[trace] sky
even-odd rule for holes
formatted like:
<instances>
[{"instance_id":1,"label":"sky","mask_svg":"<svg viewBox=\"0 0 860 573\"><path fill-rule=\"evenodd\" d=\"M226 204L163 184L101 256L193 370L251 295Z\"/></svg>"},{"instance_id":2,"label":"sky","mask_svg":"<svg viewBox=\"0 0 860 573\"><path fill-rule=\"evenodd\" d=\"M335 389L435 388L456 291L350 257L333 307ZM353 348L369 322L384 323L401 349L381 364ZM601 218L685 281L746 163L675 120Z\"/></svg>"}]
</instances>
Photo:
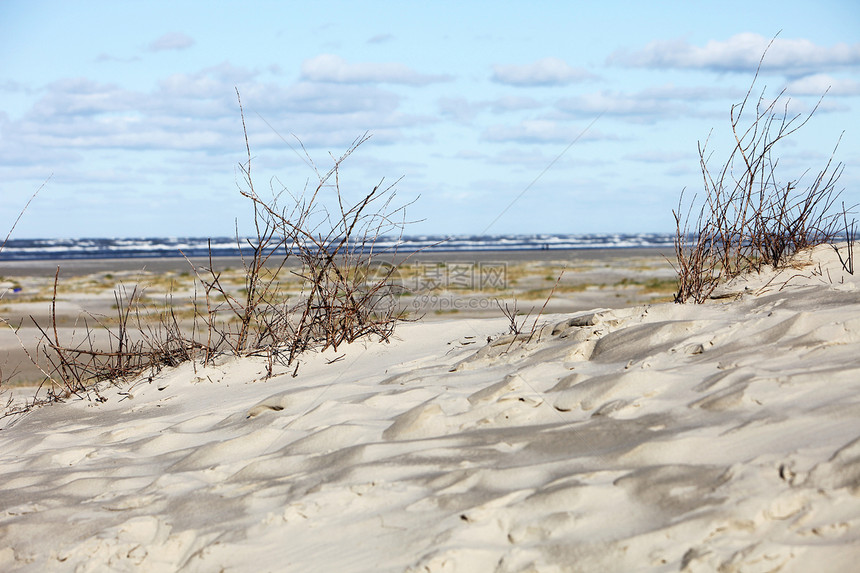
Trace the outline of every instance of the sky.
<instances>
[{"instance_id":1,"label":"sky","mask_svg":"<svg viewBox=\"0 0 860 573\"><path fill-rule=\"evenodd\" d=\"M408 205L406 235L671 232L681 191L689 198L703 191L698 146L706 141L710 164L718 168L732 149L729 109L747 94L763 52L773 38L751 97L785 98L790 114L808 114L829 88L809 123L778 146L778 180L809 182L833 154L845 167L838 186L847 204L860 203L860 8L856 0L675 2L438 1L298 2L156 2L0 0L0 236L5 236L34 192L42 187L14 228L13 238L228 236L247 233L253 220L238 167L247 157L237 90L244 110L255 190L263 198L285 189L296 198L324 172L362 135L371 135L341 165L338 182L345 201L358 201L376 185L396 183L393 205ZM326 186L323 201L331 201L335 190Z\"/></svg>"}]
</instances>

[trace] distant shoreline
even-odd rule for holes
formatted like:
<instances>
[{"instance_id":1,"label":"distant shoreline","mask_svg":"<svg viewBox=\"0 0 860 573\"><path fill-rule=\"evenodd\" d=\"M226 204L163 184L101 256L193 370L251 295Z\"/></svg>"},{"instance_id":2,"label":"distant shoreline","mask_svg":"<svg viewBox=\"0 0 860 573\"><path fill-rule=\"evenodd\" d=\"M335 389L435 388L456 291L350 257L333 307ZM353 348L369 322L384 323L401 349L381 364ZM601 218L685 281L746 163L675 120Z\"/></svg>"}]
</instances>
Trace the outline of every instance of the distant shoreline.
<instances>
[{"instance_id":1,"label":"distant shoreline","mask_svg":"<svg viewBox=\"0 0 860 573\"><path fill-rule=\"evenodd\" d=\"M190 270L189 260L198 268L209 266L209 257L191 257L187 260L181 257L118 257L114 258L70 258L19 260L0 260L0 276L13 277L30 276L34 277L53 276L60 266L60 276L77 276L101 273L146 270L153 272L181 272ZM418 262L440 262L495 261L513 262L534 261L556 261L615 260L620 258L666 256L670 261L674 253L670 247L612 247L608 248L588 248L539 250L523 249L519 250L429 251L418 252L410 256L406 253L395 255L398 265L405 259ZM237 256L211 257L218 268L236 268L242 265L242 259ZM391 261L393 257L389 253L378 254L378 261Z\"/></svg>"},{"instance_id":2,"label":"distant shoreline","mask_svg":"<svg viewBox=\"0 0 860 573\"><path fill-rule=\"evenodd\" d=\"M420 251L432 253L518 251L530 252L598 249L657 248L672 247L675 234L659 233L596 233L590 234L477 235L451 236L436 235L382 236L363 239L357 236L351 238L350 249L356 252L367 251L387 255ZM255 243L255 238L203 237L152 237L144 238L15 239L11 239L0 253L0 261L56 260L68 260L112 258L145 259L176 258L240 257L247 254L248 241Z\"/></svg>"}]
</instances>

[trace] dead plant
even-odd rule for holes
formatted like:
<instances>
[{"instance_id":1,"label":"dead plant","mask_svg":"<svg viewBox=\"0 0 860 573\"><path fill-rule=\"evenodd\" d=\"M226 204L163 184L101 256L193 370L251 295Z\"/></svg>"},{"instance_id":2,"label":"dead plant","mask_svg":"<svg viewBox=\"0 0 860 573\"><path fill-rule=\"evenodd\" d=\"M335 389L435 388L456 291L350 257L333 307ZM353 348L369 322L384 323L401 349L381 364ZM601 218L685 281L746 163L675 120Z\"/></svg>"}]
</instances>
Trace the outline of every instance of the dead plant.
<instances>
[{"instance_id":1,"label":"dead plant","mask_svg":"<svg viewBox=\"0 0 860 573\"><path fill-rule=\"evenodd\" d=\"M691 229L690 218L695 202L695 196L683 218L683 192L677 211L673 211L676 224L675 251L680 285L674 301L681 303L690 300L700 303L708 299L718 284L748 271L759 272L766 266L783 267L796 252L816 245L833 243L848 226L846 208L834 208L840 193L835 187L845 167L840 163L833 164L838 142L824 168L805 187L802 183L807 171L783 183L777 176L778 158L774 147L804 127L818 109L821 99L809 114L789 114L789 102L784 90L770 102L765 99L765 87L754 101L752 95L766 54L765 50L748 91L742 101L730 107L730 124L735 143L724 163L717 170L710 166L709 137L698 149L704 188L704 199ZM749 113L753 115L747 127L743 126Z\"/></svg>"},{"instance_id":2,"label":"dead plant","mask_svg":"<svg viewBox=\"0 0 860 573\"><path fill-rule=\"evenodd\" d=\"M59 277L59 266L55 277L50 319L51 323L47 330L31 317L42 336L36 353L44 362L36 362L47 374L44 384L50 383L47 393L48 400L61 399L70 395L93 397L98 401L103 399L99 392L98 383L106 381L122 381L136 376L148 370L154 373L166 366L175 366L193 357L193 352L200 344L183 334L169 296L162 311L156 313L144 300L143 294L136 286L129 292L122 284L114 291L116 314L112 324L104 317L88 314L83 317L82 336L76 336L77 329L61 340L56 312ZM106 342L97 339L101 333L108 338Z\"/></svg>"},{"instance_id":3,"label":"dead plant","mask_svg":"<svg viewBox=\"0 0 860 573\"><path fill-rule=\"evenodd\" d=\"M265 200L256 192L251 170L251 154L246 131L247 162L239 166L244 181L239 193L253 202L258 244L266 244L263 250L256 248L246 269L249 279L246 304L238 307L242 320L257 308L279 308L278 320L266 323L256 334L269 338L286 352L285 362L291 365L297 356L311 347L334 348L371 334L387 342L397 321L406 317L394 304L382 309L378 300L396 288L396 266L377 264L381 256L395 258L397 251L381 252L378 242L383 235L401 234L406 224L405 211L408 204L393 208L395 183L385 186L383 180L354 204L347 203L340 187L340 165L370 137L366 134L356 139L341 157L332 157L333 165L327 172L319 172L308 155L319 182L309 191L295 197L285 188L275 191L272 184L272 199ZM290 258L297 261L299 269L290 271L303 280L306 288L292 307L270 297L272 286ZM267 261L273 252L283 253L275 271L265 284L257 282L259 263Z\"/></svg>"},{"instance_id":4,"label":"dead plant","mask_svg":"<svg viewBox=\"0 0 860 573\"><path fill-rule=\"evenodd\" d=\"M496 303L499 309L508 320L508 333L516 337L523 333L523 330L530 314L530 312L527 314L520 320L517 306L518 304L516 299L514 299L512 307L505 302L503 307L501 301L497 299Z\"/></svg>"},{"instance_id":5,"label":"dead plant","mask_svg":"<svg viewBox=\"0 0 860 573\"><path fill-rule=\"evenodd\" d=\"M534 337L538 331L538 324L541 317L544 313L548 304L555 292L563 276L565 269L562 269L553 287L544 302L539 312L535 317L527 336L525 328L534 309L534 306L523 316L521 320L518 320L517 300L514 299L512 308L506 302L503 307L500 300L496 299L496 303L499 309L508 320L509 335L511 339L510 343L507 348L506 352L510 350L515 342L519 341L524 344L528 344Z\"/></svg>"},{"instance_id":6,"label":"dead plant","mask_svg":"<svg viewBox=\"0 0 860 573\"><path fill-rule=\"evenodd\" d=\"M406 317L396 301L397 267L379 260L381 256L395 258L397 251L383 252L378 245L381 236L404 231L406 206L393 207L394 185L383 186L382 181L356 203L349 204L340 190L339 167L369 136L358 138L325 174L315 170L319 183L310 191L295 196L283 188L264 200L256 191L251 169L252 158L242 106L239 102L248 160L238 166L242 177L239 192L253 204L255 237L239 240L238 223L236 236L244 267L244 288L238 292L223 281L210 250L208 267L193 267L196 277L191 328L177 317L173 296L167 295L163 309L153 309L136 285L129 293L123 286L115 291L116 314L111 325L101 317L85 316L82 339L61 339L56 314L59 268L55 277L49 327L42 327L33 319L42 334L38 355L46 365L47 401L73 394L101 400L97 382L121 381L188 361L201 361L204 365L222 353L238 356L261 355L267 358L269 376L275 362L298 367L297 358L307 350L333 348L369 336L388 342L396 323ZM285 287L289 274L302 279L302 292L292 297ZM107 347L95 339L96 332L107 332Z\"/></svg>"}]
</instances>

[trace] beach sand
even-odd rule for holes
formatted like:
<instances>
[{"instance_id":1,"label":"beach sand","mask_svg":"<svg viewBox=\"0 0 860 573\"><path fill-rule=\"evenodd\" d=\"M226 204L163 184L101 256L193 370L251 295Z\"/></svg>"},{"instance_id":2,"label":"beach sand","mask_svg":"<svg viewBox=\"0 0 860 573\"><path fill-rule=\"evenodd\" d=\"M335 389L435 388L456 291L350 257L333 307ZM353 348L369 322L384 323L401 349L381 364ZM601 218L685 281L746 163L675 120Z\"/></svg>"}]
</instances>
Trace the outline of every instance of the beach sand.
<instances>
[{"instance_id":1,"label":"beach sand","mask_svg":"<svg viewBox=\"0 0 860 573\"><path fill-rule=\"evenodd\" d=\"M723 298L701 305L650 302L559 312L541 317L541 327L531 340L511 338L505 318L447 317L401 325L389 345L366 341L303 356L296 378L283 371L267 379L263 361L227 358L208 368L188 363L129 385L104 387L105 402L76 399L1 420L0 443L0 571L252 571L445 572L687 571L762 572L855 571L860 549L860 278L847 274L830 247L822 247L787 271L741 278L720 290Z\"/></svg>"},{"instance_id":2,"label":"beach sand","mask_svg":"<svg viewBox=\"0 0 860 573\"><path fill-rule=\"evenodd\" d=\"M503 251L418 253L406 260L402 256L390 262L398 265L399 272L391 278L406 291L398 302L411 318L426 321L455 318L487 318L504 316L496 300L521 313L535 317L548 299L545 312L571 312L596 308L616 308L667 298L675 288L673 270L662 249L596 249L553 251ZM54 277L59 269L56 313L61 339L79 341L85 331L84 321L91 326L98 321L111 323L116 315L115 291L144 293L151 304L158 307L170 292L175 307L191 311L190 299L194 296L194 268L203 274L209 259L162 258L158 259L89 259L50 261L1 261L0 269L0 316L19 330L0 328L1 379L8 385L36 385L45 378L25 353L25 348L34 356L40 333L33 320L50 332ZM236 290L244 286L241 258L214 258L214 266ZM198 300L203 289L197 289Z\"/></svg>"}]
</instances>

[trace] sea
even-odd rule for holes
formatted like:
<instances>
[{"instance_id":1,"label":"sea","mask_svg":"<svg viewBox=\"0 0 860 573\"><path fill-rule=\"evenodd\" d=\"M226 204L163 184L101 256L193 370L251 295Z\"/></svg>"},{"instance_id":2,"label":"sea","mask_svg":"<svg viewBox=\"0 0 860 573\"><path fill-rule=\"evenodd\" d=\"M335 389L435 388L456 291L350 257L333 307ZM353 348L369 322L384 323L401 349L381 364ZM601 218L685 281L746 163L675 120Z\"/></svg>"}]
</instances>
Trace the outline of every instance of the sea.
<instances>
[{"instance_id":1,"label":"sea","mask_svg":"<svg viewBox=\"0 0 860 573\"><path fill-rule=\"evenodd\" d=\"M247 252L248 240L225 237L214 238L176 237L170 238L90 238L68 239L9 239L0 252L0 261L76 259L137 258L194 257L217 256L238 256L241 248ZM457 236L429 235L377 238L373 247L374 253L393 252L407 253L419 250L424 252L479 251L517 251L607 248L618 249L643 247L662 248L673 247L674 234L646 233L633 234L607 233L603 234L557 234Z\"/></svg>"}]
</instances>

